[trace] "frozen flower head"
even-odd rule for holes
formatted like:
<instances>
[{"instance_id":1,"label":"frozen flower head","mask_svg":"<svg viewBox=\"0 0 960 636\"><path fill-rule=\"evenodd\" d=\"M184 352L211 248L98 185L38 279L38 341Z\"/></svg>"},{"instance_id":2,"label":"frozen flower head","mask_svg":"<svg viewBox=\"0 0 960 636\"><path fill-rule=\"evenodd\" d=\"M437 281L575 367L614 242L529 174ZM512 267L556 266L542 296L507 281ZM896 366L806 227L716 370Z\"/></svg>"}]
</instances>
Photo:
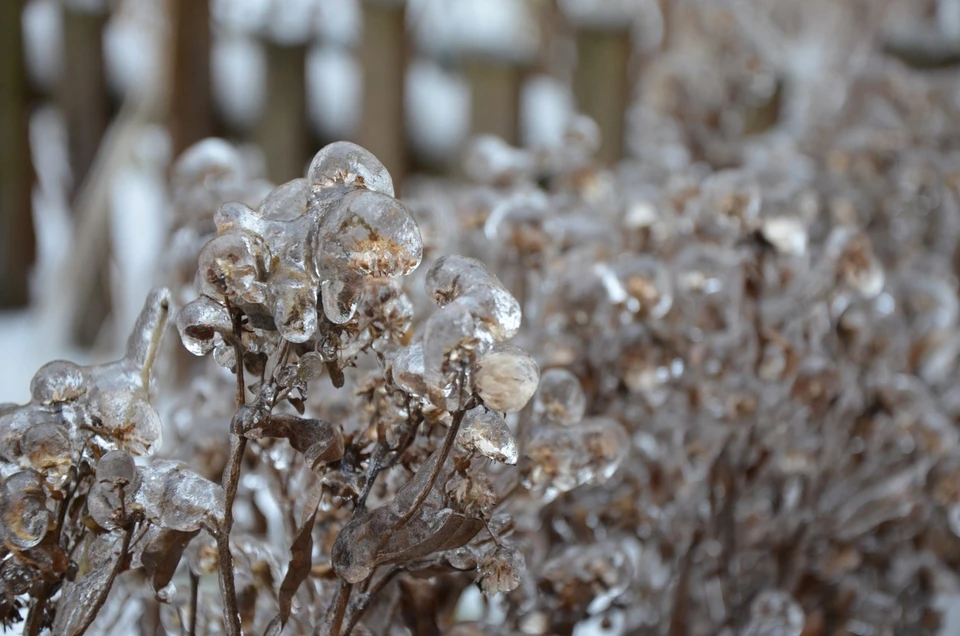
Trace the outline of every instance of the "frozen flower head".
<instances>
[{"instance_id":1,"label":"frozen flower head","mask_svg":"<svg viewBox=\"0 0 960 636\"><path fill-rule=\"evenodd\" d=\"M394 198L392 180L382 164L366 150L344 141L322 148L308 168L307 178L294 180L273 190L255 210L239 203L224 204L215 217L218 235L203 248L199 257L198 290L209 299L195 301L206 308L186 306L184 320L179 326L186 345L194 352L213 349L214 334L223 332L225 313L210 306L210 301L225 307L232 306L257 319L259 328L276 329L285 340L298 344L310 340L317 331L322 311L324 319L339 325L354 319L367 276L392 277L410 273L420 262L423 244L416 224L406 207Z\"/></svg>"},{"instance_id":2,"label":"frozen flower head","mask_svg":"<svg viewBox=\"0 0 960 636\"><path fill-rule=\"evenodd\" d=\"M0 414L0 459L10 465L28 467L52 476L65 474L66 470L94 448L104 452L119 448L136 455L149 454L159 445L162 431L159 417L150 400L151 374L158 352L170 309L170 295L166 289L157 289L149 295L128 342L126 356L117 362L84 367L65 361L54 361L39 369L31 382L32 402Z\"/></svg>"}]
</instances>

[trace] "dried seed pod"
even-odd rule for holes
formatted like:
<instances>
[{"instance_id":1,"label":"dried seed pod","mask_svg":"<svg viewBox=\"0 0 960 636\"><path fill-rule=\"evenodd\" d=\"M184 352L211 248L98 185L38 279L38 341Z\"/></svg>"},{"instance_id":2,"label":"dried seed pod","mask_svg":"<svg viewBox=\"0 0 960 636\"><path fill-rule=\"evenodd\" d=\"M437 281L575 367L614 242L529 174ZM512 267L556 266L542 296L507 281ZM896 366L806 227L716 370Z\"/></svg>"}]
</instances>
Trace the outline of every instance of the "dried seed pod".
<instances>
[{"instance_id":1,"label":"dried seed pod","mask_svg":"<svg viewBox=\"0 0 960 636\"><path fill-rule=\"evenodd\" d=\"M535 393L539 382L539 368L531 356L518 347L510 345L497 345L478 360L474 374L473 382L475 391L489 408L504 412L515 412L521 410Z\"/></svg>"},{"instance_id":2,"label":"dried seed pod","mask_svg":"<svg viewBox=\"0 0 960 636\"><path fill-rule=\"evenodd\" d=\"M516 547L507 545L500 545L484 558L479 567L480 574L479 583L484 594L491 596L512 591L520 585L522 575L526 568L525 558L522 552Z\"/></svg>"}]
</instances>

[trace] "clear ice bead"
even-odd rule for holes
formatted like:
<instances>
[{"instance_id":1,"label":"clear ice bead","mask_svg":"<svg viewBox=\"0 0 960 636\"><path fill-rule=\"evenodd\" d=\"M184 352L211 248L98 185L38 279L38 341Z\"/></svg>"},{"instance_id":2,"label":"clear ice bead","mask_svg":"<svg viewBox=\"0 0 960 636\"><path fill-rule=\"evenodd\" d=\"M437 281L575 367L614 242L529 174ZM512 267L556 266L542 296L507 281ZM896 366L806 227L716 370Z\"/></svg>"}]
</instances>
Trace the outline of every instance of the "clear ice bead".
<instances>
[{"instance_id":1,"label":"clear ice bead","mask_svg":"<svg viewBox=\"0 0 960 636\"><path fill-rule=\"evenodd\" d=\"M192 355L203 356L213 350L216 343L215 337L218 333L223 337L232 337L233 324L226 307L206 296L201 296L184 306L178 313L176 323L183 345Z\"/></svg>"}]
</instances>

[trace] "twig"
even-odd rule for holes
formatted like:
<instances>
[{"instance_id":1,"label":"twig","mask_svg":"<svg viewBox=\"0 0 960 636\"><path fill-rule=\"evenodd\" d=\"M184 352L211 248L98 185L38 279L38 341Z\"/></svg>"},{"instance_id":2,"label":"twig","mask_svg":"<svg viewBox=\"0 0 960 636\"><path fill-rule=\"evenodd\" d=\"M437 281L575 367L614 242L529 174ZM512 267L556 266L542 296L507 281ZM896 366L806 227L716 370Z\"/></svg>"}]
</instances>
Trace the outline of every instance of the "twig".
<instances>
[{"instance_id":1,"label":"twig","mask_svg":"<svg viewBox=\"0 0 960 636\"><path fill-rule=\"evenodd\" d=\"M437 460L433 467L426 483L417 496L410 508L398 521L395 526L397 528L401 527L413 517L427 498L432 490L454 443L459 429L466 412L472 405L468 404L467 407L456 412L439 453Z\"/></svg>"},{"instance_id":2,"label":"twig","mask_svg":"<svg viewBox=\"0 0 960 636\"><path fill-rule=\"evenodd\" d=\"M216 533L218 557L218 580L223 603L223 610L226 633L232 636L241 636L241 623L236 594L232 555L230 551L230 535L234 519L232 508L237 493L243 457L247 439L235 431L231 431L231 450L223 475L222 482L225 492L224 521ZM231 310L233 325L237 386L236 393L237 409L238 413L246 404L246 389L244 383L240 312L228 306Z\"/></svg>"},{"instance_id":3,"label":"twig","mask_svg":"<svg viewBox=\"0 0 960 636\"><path fill-rule=\"evenodd\" d=\"M401 570L400 566L394 566L389 570L374 583L371 589L358 599L356 605L353 607L343 632L345 636L349 636L355 626L363 616L373 599Z\"/></svg>"}]
</instances>

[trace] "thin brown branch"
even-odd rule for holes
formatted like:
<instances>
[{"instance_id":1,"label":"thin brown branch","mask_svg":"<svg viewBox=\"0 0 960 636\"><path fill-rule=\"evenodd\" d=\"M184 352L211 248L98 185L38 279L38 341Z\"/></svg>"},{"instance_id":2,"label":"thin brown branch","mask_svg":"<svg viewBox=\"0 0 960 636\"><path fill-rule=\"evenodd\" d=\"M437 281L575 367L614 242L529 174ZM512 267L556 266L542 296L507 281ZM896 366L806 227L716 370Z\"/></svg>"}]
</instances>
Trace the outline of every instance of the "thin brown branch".
<instances>
[{"instance_id":1,"label":"thin brown branch","mask_svg":"<svg viewBox=\"0 0 960 636\"><path fill-rule=\"evenodd\" d=\"M123 570L133 533L133 523L124 532L120 552L107 581L94 601L92 609L87 613L82 623L72 636L82 636L87 630L93 622L106 600L117 576Z\"/></svg>"},{"instance_id":2,"label":"thin brown branch","mask_svg":"<svg viewBox=\"0 0 960 636\"><path fill-rule=\"evenodd\" d=\"M466 408L462 409L455 413L440 450L437 460L432 469L424 488L419 492L413 503L396 524L397 529L407 523L417 512L432 490L455 441L464 416L470 405Z\"/></svg>"}]
</instances>

